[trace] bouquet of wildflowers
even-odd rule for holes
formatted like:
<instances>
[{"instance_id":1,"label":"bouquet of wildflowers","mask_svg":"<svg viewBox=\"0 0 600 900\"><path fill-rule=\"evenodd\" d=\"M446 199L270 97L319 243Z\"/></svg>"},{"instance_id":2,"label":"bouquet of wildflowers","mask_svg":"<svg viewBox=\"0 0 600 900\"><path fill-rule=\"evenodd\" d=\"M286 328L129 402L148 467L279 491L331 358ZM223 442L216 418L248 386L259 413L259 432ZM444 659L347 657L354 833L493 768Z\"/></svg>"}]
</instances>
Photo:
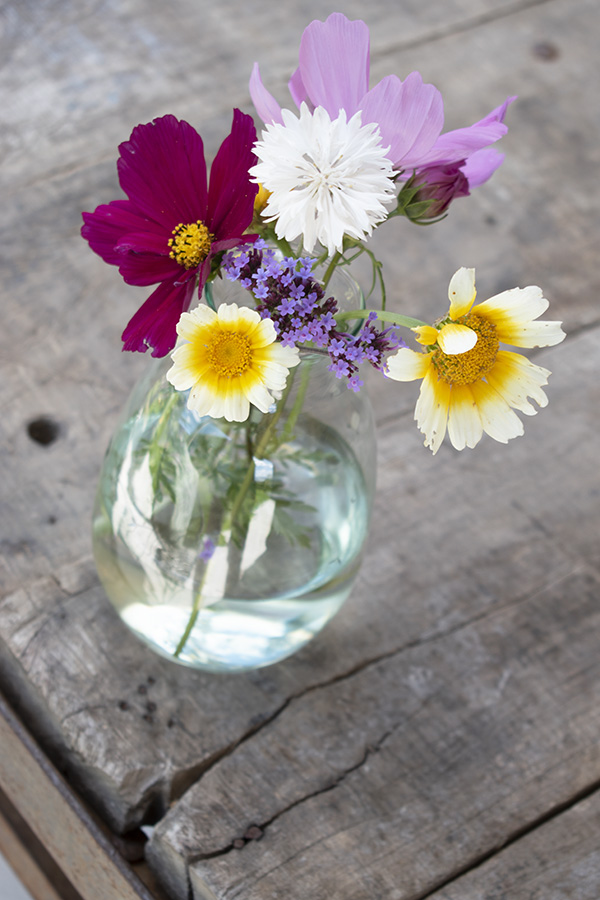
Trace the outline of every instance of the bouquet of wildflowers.
<instances>
[{"instance_id":1,"label":"bouquet of wildflowers","mask_svg":"<svg viewBox=\"0 0 600 900\"><path fill-rule=\"evenodd\" d=\"M187 123L168 115L136 128L119 150L118 173L127 200L117 200L84 214L83 236L105 261L117 266L127 284L158 286L124 329L123 348L165 356L181 337L168 378L177 390L190 390L188 405L201 414L242 422L253 405L266 414L298 358L298 347L311 346L328 352L332 370L354 390L360 389L359 367L366 362L398 381L423 379L415 418L434 454L447 432L455 448L473 447L485 432L503 443L524 431L515 410L532 415L531 398L544 407L547 371L499 345L527 347L554 345L565 337L558 322L536 322L548 305L539 287L514 288L475 306L474 270L462 268L450 280L448 312L432 325L385 309L385 290L381 267L365 243L375 227L399 215L419 224L443 218L451 203L488 179L504 158L492 145L506 133L505 116L512 97L470 127L443 133L443 102L440 92L414 72L403 81L391 74L369 89L369 34L366 24L334 12L325 22L313 21L302 35L298 66L288 85L299 114L281 107L263 85L257 64L250 77L250 94L265 128L259 141L251 118L235 109L232 127L213 163L208 184L201 136ZM340 312L326 290L332 270L367 252L382 288L382 310ZM221 277L239 280L249 293L250 309L224 304L216 311L204 302L188 313L195 297L202 298L206 283ZM388 326L406 326L414 331L424 351L410 350ZM350 320L366 318L358 336L346 328ZM323 279L314 277L314 268L328 262Z\"/></svg>"},{"instance_id":2,"label":"bouquet of wildflowers","mask_svg":"<svg viewBox=\"0 0 600 900\"><path fill-rule=\"evenodd\" d=\"M502 443L524 432L517 411L529 415L548 402L542 389L550 372L501 344L527 348L557 344L565 337L558 322L538 320L549 304L538 287L513 288L477 304L474 269L459 268L449 282L449 306L433 324L387 308L383 267L367 243L374 229L390 219L403 218L407 223L431 224L446 216L451 204L490 178L504 158L493 146L507 131L504 121L512 96L474 125L443 133L443 102L440 92L414 71L404 81L392 74L369 87L369 33L366 25L335 12L325 22L313 21L302 34L298 67L288 83L295 110L282 108L263 84L256 64L250 78L250 95L264 128L258 137L252 117L234 109L232 125L207 174L202 138L190 124L168 115L137 127L119 149L118 174L125 197L83 214L82 234L96 253L118 269L127 284L157 286L123 330L123 349L172 357L166 378L174 390L169 405L185 391L187 407L195 416L222 423L230 460L202 437L186 447L200 500L188 503L174 487L178 468L164 457L167 409L157 413L157 429L144 447L152 488L179 508L169 514L188 538L194 521L195 556L184 567L194 585L189 619L173 655L182 653L202 608L218 601L224 593L208 586L220 552L231 562L231 544L246 545L251 525L266 535L271 522L296 545L308 539L297 523L306 509L278 481L271 484L277 500L268 499L258 467L269 449L279 449L286 465L296 464L288 441L300 414L304 388L299 389L282 433L276 432L303 350L326 357L330 371L354 393L362 388L361 370L368 365L395 381L422 380L414 418L434 454L447 434L454 448L474 447L485 433ZM381 301L377 308L341 308L330 280L363 254L368 259ZM237 284L246 301L216 305L213 288L223 280ZM227 479L226 501L217 514L209 495L225 472ZM227 423L245 423L246 431L235 453ZM409 329L420 349L408 348L399 329Z\"/></svg>"}]
</instances>

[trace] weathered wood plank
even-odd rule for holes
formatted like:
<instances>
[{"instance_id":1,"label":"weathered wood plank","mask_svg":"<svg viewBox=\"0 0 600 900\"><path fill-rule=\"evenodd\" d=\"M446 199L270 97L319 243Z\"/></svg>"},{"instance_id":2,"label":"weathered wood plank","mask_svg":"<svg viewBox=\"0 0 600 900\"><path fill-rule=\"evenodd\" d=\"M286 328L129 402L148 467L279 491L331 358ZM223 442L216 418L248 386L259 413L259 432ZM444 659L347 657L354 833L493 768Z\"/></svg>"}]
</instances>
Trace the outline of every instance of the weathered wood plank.
<instances>
[{"instance_id":1,"label":"weathered wood plank","mask_svg":"<svg viewBox=\"0 0 600 900\"><path fill-rule=\"evenodd\" d=\"M117 830L127 829L152 814L159 815L208 763L273 716L294 696L421 638L452 629L515 596L527 596L567 576L584 560L596 563L597 504L593 496L598 484L594 445L589 437L596 425L592 405L581 401L594 392L600 335L592 331L554 351L556 365L566 376L557 378L552 414L528 422L528 436L508 447L480 445L469 460L446 449L434 460L420 450L420 437L408 426L399 436L396 422L381 433L381 477L370 551L357 589L345 608L320 639L283 665L248 675L216 678L180 668L154 656L125 631L97 586L91 564L60 569L52 579L43 579L6 597L0 606L5 644L1 656L4 679L12 698L62 759L62 763ZM569 457L557 483L554 462ZM468 493L456 486L457 471L469 487ZM537 468L534 491L531 467L534 458Z\"/></svg>"},{"instance_id":2,"label":"weathered wood plank","mask_svg":"<svg viewBox=\"0 0 600 900\"><path fill-rule=\"evenodd\" d=\"M151 856L163 874L171 872L178 897L187 897L188 884L180 861L189 858L194 897L204 897L206 885L219 900L276 898L330 900L414 900L507 841L538 818L600 780L598 701L600 697L598 575L583 568L531 597L505 606L454 632L419 643L334 684L308 693L288 707L278 718L220 762L195 785L155 830Z\"/></svg>"},{"instance_id":3,"label":"weathered wood plank","mask_svg":"<svg viewBox=\"0 0 600 900\"><path fill-rule=\"evenodd\" d=\"M144 886L130 870L89 814L37 748L5 703L0 697L0 782L7 797L48 852L83 900L104 900L108 897L118 897L122 900L154 900Z\"/></svg>"},{"instance_id":4,"label":"weathered wood plank","mask_svg":"<svg viewBox=\"0 0 600 900\"><path fill-rule=\"evenodd\" d=\"M4 498L0 594L90 554L90 541L86 526L101 458L128 390L145 365L145 359L119 353L121 328L148 292L121 284L118 274L94 257L78 236L80 210L116 196L115 152L117 142L127 136L132 123L149 115L128 96L115 114L119 133L107 135L106 121L93 109L79 110L81 139L88 142L77 158L82 168L6 191L7 213L0 228L0 248L4 261L6 302L0 357L3 458L0 467ZM391 305L434 318L445 310L448 277L461 263L478 266L480 290L488 295L515 284L541 283L552 301L553 316L565 318L571 330L596 319L597 267L581 263L592 258L600 204L590 203L600 152L597 142L582 125L580 109L597 118L599 99L587 72L596 59L588 22L593 6L589 0L555 0L485 27L374 60L374 79L392 70L402 71L417 66L444 88L451 126L471 121L509 93L526 91L510 112L512 132L506 141L508 158L495 179L467 201L457 201L449 219L434 228L420 229L395 221L377 242L387 266ZM31 28L31 41L48 44L40 59L71 30L93 29L94 16L79 22L74 10L64 30L45 20ZM410 390L378 380L375 396L380 418L411 408ZM220 96L220 120L202 108L202 123L213 146L228 124L230 103L217 88L220 83L215 75L210 96ZM41 416L48 416L59 428L56 441L41 447L28 438L27 425ZM555 40L560 51L556 61L545 62L533 56L531 48L539 37ZM108 6L100 17L97 55L105 59L109 25L119 33ZM245 55L230 69L224 85L246 78ZM101 139L107 161L90 165L91 150ZM557 151L549 149L548 135L557 119L561 121ZM174 85L167 71L161 76L174 98L180 98L182 77ZM79 57L55 50L69 74ZM18 110L29 109L28 122L38 123L26 96L22 96ZM500 83L490 58L507 61ZM269 50L252 47L245 52L269 59ZM15 71L7 65L4 70L7 92ZM25 42L30 60L37 60L36 45ZM122 64L122 48L118 40L111 51ZM567 179L569 188L556 196L556 186ZM262 35L267 13L255 20ZM44 70L27 84L32 92ZM29 145L39 146L40 135L33 134ZM25 173L33 160L20 159ZM47 133L61 135L58 122ZM102 80L96 90L108 90Z\"/></svg>"},{"instance_id":5,"label":"weathered wood plank","mask_svg":"<svg viewBox=\"0 0 600 900\"><path fill-rule=\"evenodd\" d=\"M265 78L287 96L286 83L297 63L297 48L303 28L314 18L324 19L332 10L331 4L320 0L309 0L301 6L274 6L266 0L243 6L233 0L213 4L182 0L175 7L136 0L128 3L60 0L40 4L32 0L9 0L0 10L0 92L3 96L0 153L3 159L2 176L9 189L52 173L78 169L100 159L112 159L115 147L135 123L168 112L204 122L219 119L223 125L232 106L249 104L247 82L254 60L260 60ZM472 28L483 20L531 5L532 0L449 0L435 4L409 0L400 5L381 0L373 0L368 9L374 56L396 46L420 45L432 36ZM347 0L343 11L351 18L365 17L364 5L357 0ZM213 128L209 128L212 150L216 149Z\"/></svg>"},{"instance_id":6,"label":"weathered wood plank","mask_svg":"<svg viewBox=\"0 0 600 900\"><path fill-rule=\"evenodd\" d=\"M598 561L597 383L598 337L595 329L537 359L553 368L550 409L526 424L526 437L504 448L487 443L460 457L446 446L434 460L424 451L411 419L416 387L378 383L375 399L381 430L381 479L371 545L362 578L343 614L305 652L275 669L235 678L204 677L158 659L126 633L104 600L93 570L87 526L100 459L129 386L146 361L118 354L120 331L147 291L127 287L80 242L79 211L116 197L115 148L136 122L170 110L197 123L213 152L229 125L231 105L250 108L245 85L253 59L260 59L268 85L284 100L286 80L296 62L298 36L307 20L330 12L321 1L293 11L261 2L246 8L230 2L213 9L188 0L174 8L140 3L75 4L52 2L3 6L2 134L5 213L0 234L4 274L0 369L2 515L0 519L0 667L2 682L54 757L117 830L160 814L205 768L272 719L294 699L408 645L443 636L514 599L527 599ZM458 201L449 219L434 229L391 228L376 241L386 265L392 305L434 318L445 310L447 279L459 264L477 265L482 296L519 283L540 282L553 302L552 313L575 331L597 322L598 144L589 123L600 111L595 86L597 7L593 0L559 0L532 4L481 0L393 5L377 0L367 11L373 35L373 78L417 68L444 90L450 128L470 122L511 93L522 95L511 111L506 163L493 181L467 201ZM44 445L29 438L27 426L43 416L59 426L56 439ZM544 59L533 52L539 41L551 42L559 53ZM480 18L517 9L523 11L487 24ZM350 16L365 16L364 7L352 2L344 8Z\"/></svg>"},{"instance_id":7,"label":"weathered wood plank","mask_svg":"<svg viewBox=\"0 0 600 900\"><path fill-rule=\"evenodd\" d=\"M32 860L29 854L4 817L0 813L0 852L4 858L8 860L13 871L30 895L35 900L63 900L42 872Z\"/></svg>"},{"instance_id":8,"label":"weathered wood plank","mask_svg":"<svg viewBox=\"0 0 600 900\"><path fill-rule=\"evenodd\" d=\"M597 792L535 830L487 862L440 891L430 895L429 900L499 900L565 900L596 900L600 894L600 853L598 847L598 835L600 831L600 794Z\"/></svg>"}]
</instances>

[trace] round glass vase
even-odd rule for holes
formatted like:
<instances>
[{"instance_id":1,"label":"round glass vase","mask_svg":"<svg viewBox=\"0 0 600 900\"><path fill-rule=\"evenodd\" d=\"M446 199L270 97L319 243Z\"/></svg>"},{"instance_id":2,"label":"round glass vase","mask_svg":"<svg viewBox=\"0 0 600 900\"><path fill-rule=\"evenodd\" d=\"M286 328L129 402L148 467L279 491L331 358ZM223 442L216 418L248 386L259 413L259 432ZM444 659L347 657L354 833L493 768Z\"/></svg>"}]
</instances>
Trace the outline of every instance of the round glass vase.
<instances>
[{"instance_id":1,"label":"round glass vase","mask_svg":"<svg viewBox=\"0 0 600 900\"><path fill-rule=\"evenodd\" d=\"M240 423L200 416L187 408L187 392L177 392L165 379L172 359L155 360L133 391L108 448L100 476L93 518L93 546L98 574L108 596L125 624L157 652L182 664L214 672L242 671L273 664L298 650L317 634L347 599L359 569L364 542L367 536L375 484L376 453L374 420L365 388L356 393L327 369L331 359L323 352L301 350L301 363L290 371L285 391L266 415L253 408L247 421ZM343 271L336 273L327 292L356 307L362 300L357 284ZM226 281L212 285L213 302L243 302L248 292Z\"/></svg>"}]
</instances>

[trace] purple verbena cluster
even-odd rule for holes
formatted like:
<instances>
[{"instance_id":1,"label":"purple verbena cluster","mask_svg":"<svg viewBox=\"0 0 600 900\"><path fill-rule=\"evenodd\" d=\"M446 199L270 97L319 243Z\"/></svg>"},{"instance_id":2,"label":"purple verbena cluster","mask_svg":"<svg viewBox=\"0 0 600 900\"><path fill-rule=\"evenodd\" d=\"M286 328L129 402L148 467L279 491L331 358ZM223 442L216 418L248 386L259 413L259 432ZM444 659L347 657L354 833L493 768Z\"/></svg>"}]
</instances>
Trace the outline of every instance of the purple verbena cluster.
<instances>
[{"instance_id":1,"label":"purple verbena cluster","mask_svg":"<svg viewBox=\"0 0 600 900\"><path fill-rule=\"evenodd\" d=\"M406 345L404 341L390 328L381 331L373 326L378 316L375 312L370 312L359 332L355 335L344 333L334 332L328 344L328 351L332 361L328 368L339 378L348 377L348 388L358 391L364 382L358 377L358 366L367 361L375 368L384 373L386 369L385 355Z\"/></svg>"},{"instance_id":2,"label":"purple verbena cluster","mask_svg":"<svg viewBox=\"0 0 600 900\"><path fill-rule=\"evenodd\" d=\"M291 257L277 258L273 250L260 238L249 249L239 248L223 257L223 269L227 277L251 291L258 302L256 308L261 316L272 320L279 339L284 346L309 343L328 352L332 362L328 367L338 378L347 377L349 388L357 392L364 383L358 376L358 365L367 362L385 372L385 354L405 344L391 329L381 331L372 326L378 315L372 311L357 335L337 331L335 316L339 309L333 297L326 298L323 286L311 275L315 260L309 257L297 258Z\"/></svg>"}]
</instances>

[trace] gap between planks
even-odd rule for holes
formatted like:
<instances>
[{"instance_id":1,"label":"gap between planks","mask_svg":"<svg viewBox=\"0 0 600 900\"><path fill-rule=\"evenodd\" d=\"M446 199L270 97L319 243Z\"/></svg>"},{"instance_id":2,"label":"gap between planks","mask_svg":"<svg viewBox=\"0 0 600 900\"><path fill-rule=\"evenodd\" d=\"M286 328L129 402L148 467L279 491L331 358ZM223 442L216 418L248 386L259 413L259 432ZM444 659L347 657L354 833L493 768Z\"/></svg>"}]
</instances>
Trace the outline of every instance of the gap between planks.
<instances>
[{"instance_id":1,"label":"gap between planks","mask_svg":"<svg viewBox=\"0 0 600 900\"><path fill-rule=\"evenodd\" d=\"M427 900L468 874L474 871L527 836L532 834L574 807L579 803L591 797L600 790L600 779L582 789L567 801L562 802L518 829L499 845L481 854L466 865L458 869L450 876L439 883L432 888L411 898L411 900Z\"/></svg>"}]
</instances>

